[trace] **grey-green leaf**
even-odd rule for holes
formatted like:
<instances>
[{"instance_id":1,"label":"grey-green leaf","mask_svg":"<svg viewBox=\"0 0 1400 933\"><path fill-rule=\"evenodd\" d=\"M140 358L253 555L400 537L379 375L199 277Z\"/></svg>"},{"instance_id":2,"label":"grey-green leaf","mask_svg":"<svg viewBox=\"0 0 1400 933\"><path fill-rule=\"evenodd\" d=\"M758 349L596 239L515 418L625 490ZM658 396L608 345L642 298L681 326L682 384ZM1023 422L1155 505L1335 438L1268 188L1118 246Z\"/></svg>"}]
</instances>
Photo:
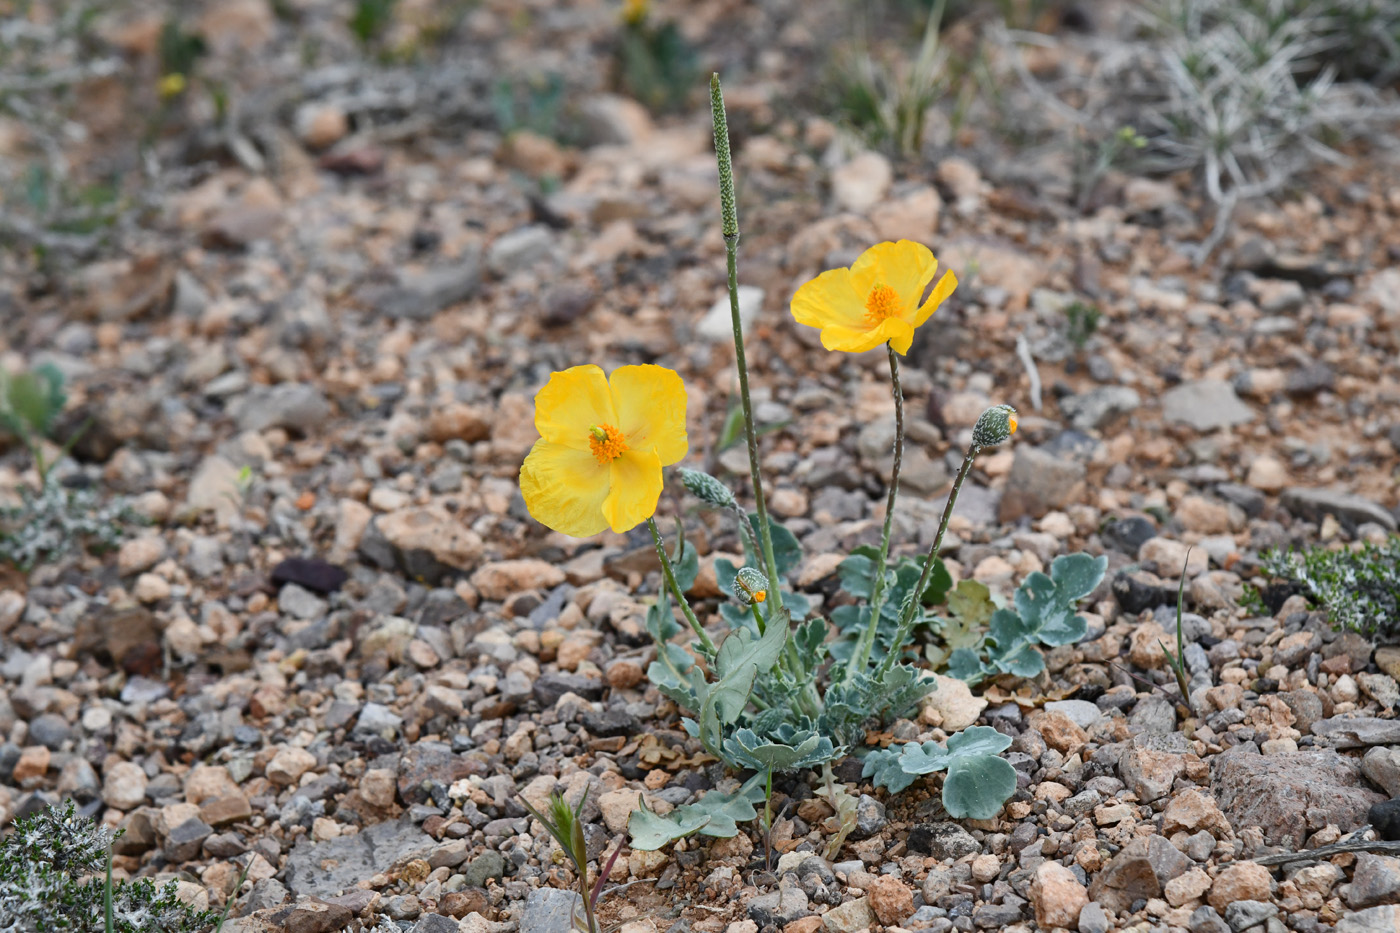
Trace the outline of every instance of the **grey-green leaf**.
<instances>
[{"instance_id":1,"label":"grey-green leaf","mask_svg":"<svg viewBox=\"0 0 1400 933\"><path fill-rule=\"evenodd\" d=\"M951 762L943 787L942 797L945 809L955 818L989 819L997 814L1016 789L1016 774L1010 763L995 754L960 755Z\"/></svg>"},{"instance_id":2,"label":"grey-green leaf","mask_svg":"<svg viewBox=\"0 0 1400 933\"><path fill-rule=\"evenodd\" d=\"M706 827L713 819L712 815L697 811L692 807L680 807L663 818L648 808L639 793L638 807L629 818L628 826L632 849L654 851L669 843L692 834Z\"/></svg>"}]
</instances>

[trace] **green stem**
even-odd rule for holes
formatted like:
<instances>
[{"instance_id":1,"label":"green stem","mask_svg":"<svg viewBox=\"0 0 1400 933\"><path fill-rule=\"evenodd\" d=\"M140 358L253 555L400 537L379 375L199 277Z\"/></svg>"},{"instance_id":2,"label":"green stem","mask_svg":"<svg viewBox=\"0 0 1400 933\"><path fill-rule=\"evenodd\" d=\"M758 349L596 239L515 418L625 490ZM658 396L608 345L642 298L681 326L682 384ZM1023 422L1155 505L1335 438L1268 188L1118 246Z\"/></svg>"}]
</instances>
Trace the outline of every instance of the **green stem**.
<instances>
[{"instance_id":1,"label":"green stem","mask_svg":"<svg viewBox=\"0 0 1400 933\"><path fill-rule=\"evenodd\" d=\"M901 614L894 643L878 669L877 678L887 674L901 654L905 643L911 635L915 619L921 611L921 597L927 586L934 566L937 561L942 542L959 492L980 448L974 443L969 449L955 479L942 515L935 539L925 559L923 568L912 595Z\"/></svg>"},{"instance_id":2,"label":"green stem","mask_svg":"<svg viewBox=\"0 0 1400 933\"><path fill-rule=\"evenodd\" d=\"M870 603L870 620L857 645L847 666L846 679L851 679L866 668L875 641L887 588L886 569L890 547L893 517L896 504L904 438L904 411L897 353L887 342L893 396L895 403L895 423L896 429L892 470L878 559L875 566Z\"/></svg>"},{"instance_id":3,"label":"green stem","mask_svg":"<svg viewBox=\"0 0 1400 933\"><path fill-rule=\"evenodd\" d=\"M742 409L744 418L750 468L763 558L770 587L769 618L783 608L780 583L775 560L769 519L759 466L757 438L752 410L738 291L737 268L737 251L740 238L734 192L733 172L728 129L718 73L711 77L711 97L714 134L721 194L722 225L726 248L727 281Z\"/></svg>"},{"instance_id":4,"label":"green stem","mask_svg":"<svg viewBox=\"0 0 1400 933\"><path fill-rule=\"evenodd\" d=\"M647 521L667 585L680 606L684 616L701 642L703 648L711 658L715 655L716 647L699 622L688 602L675 577L671 562L666 552L663 540L653 517L647 519Z\"/></svg>"}]
</instances>

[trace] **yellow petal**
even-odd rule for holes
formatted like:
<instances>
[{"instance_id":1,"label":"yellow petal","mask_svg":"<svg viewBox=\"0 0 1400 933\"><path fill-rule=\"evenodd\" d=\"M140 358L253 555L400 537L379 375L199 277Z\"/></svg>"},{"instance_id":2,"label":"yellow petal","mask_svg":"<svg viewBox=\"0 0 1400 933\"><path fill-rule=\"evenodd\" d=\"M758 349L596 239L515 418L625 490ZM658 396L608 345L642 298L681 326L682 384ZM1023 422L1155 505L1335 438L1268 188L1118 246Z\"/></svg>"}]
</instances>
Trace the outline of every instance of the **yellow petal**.
<instances>
[{"instance_id":1,"label":"yellow petal","mask_svg":"<svg viewBox=\"0 0 1400 933\"><path fill-rule=\"evenodd\" d=\"M849 328L861 326L866 313L865 304L867 293L855 289L850 270L841 268L824 272L801 286L793 297L790 307L794 319L800 324L821 328L834 324Z\"/></svg>"},{"instance_id":2,"label":"yellow petal","mask_svg":"<svg viewBox=\"0 0 1400 933\"><path fill-rule=\"evenodd\" d=\"M617 425L617 416L606 376L597 365L588 364L553 373L549 381L535 396L535 423L540 436L545 440L577 450L589 451L589 429L596 424Z\"/></svg>"},{"instance_id":3,"label":"yellow petal","mask_svg":"<svg viewBox=\"0 0 1400 933\"><path fill-rule=\"evenodd\" d=\"M912 322L915 309L925 289L936 273L937 262L932 253L926 246L909 240L876 244L866 250L851 267L852 279L858 289L865 282L863 295L877 284L883 284L895 289L899 296L903 310L902 317Z\"/></svg>"},{"instance_id":4,"label":"yellow petal","mask_svg":"<svg viewBox=\"0 0 1400 933\"><path fill-rule=\"evenodd\" d=\"M958 283L956 276L952 271L948 271L942 277L931 293L928 299L918 311L913 322L915 327L921 326L941 304L945 300L953 293Z\"/></svg>"},{"instance_id":5,"label":"yellow petal","mask_svg":"<svg viewBox=\"0 0 1400 933\"><path fill-rule=\"evenodd\" d=\"M888 341L893 343L895 350L901 354L907 353L912 341L914 329L908 322L895 318L891 318L870 329L857 329L837 327L827 327L822 332L822 343L826 349L840 352L861 353L877 348Z\"/></svg>"},{"instance_id":6,"label":"yellow petal","mask_svg":"<svg viewBox=\"0 0 1400 933\"><path fill-rule=\"evenodd\" d=\"M661 462L654 451L631 450L611 461L611 489L601 509L608 523L615 532L624 533L654 515L663 483Z\"/></svg>"},{"instance_id":7,"label":"yellow petal","mask_svg":"<svg viewBox=\"0 0 1400 933\"><path fill-rule=\"evenodd\" d=\"M520 488L528 510L535 519L552 529L574 537L588 537L603 531L608 525L603 508L610 489L610 471L607 465L599 464L591 453L542 439L534 444L520 470Z\"/></svg>"},{"instance_id":8,"label":"yellow petal","mask_svg":"<svg viewBox=\"0 0 1400 933\"><path fill-rule=\"evenodd\" d=\"M654 450L662 466L674 464L684 458L688 449L686 426L687 393L684 384L677 372L657 365L635 365L620 367L612 372L609 380L619 420L616 426L621 430L629 447L638 451Z\"/></svg>"}]
</instances>

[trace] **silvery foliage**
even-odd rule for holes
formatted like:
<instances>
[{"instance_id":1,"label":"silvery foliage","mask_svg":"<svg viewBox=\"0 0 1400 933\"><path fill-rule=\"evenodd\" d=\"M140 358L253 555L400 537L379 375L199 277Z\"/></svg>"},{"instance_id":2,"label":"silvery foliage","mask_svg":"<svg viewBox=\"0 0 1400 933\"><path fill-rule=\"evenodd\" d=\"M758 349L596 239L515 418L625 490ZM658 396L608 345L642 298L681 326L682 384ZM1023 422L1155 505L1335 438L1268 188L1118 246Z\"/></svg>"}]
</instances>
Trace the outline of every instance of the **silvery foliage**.
<instances>
[{"instance_id":1,"label":"silvery foliage","mask_svg":"<svg viewBox=\"0 0 1400 933\"><path fill-rule=\"evenodd\" d=\"M121 497L103 503L91 488L68 489L51 479L38 494L24 487L19 490L21 502L18 506L0 507L0 560L26 570L39 563L56 559L83 547L98 552L113 550L125 535L125 526L139 522L140 518Z\"/></svg>"},{"instance_id":2,"label":"silvery foliage","mask_svg":"<svg viewBox=\"0 0 1400 933\"><path fill-rule=\"evenodd\" d=\"M72 801L15 822L13 831L0 841L0 933L50 933L57 930L97 933L105 930L104 905L104 883L110 845L117 835L76 814ZM217 922L217 914L192 908L178 899L174 880L159 888L149 879L115 882L112 891L113 933L203 933Z\"/></svg>"}]
</instances>

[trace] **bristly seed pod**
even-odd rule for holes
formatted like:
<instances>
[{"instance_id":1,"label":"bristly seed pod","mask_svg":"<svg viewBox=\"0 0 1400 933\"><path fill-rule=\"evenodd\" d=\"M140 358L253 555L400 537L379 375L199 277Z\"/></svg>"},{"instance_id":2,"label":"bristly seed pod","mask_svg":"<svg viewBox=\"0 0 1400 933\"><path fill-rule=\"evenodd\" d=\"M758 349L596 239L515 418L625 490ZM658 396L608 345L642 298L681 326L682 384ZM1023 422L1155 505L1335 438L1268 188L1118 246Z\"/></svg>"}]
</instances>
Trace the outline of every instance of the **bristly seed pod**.
<instances>
[{"instance_id":1,"label":"bristly seed pod","mask_svg":"<svg viewBox=\"0 0 1400 933\"><path fill-rule=\"evenodd\" d=\"M737 571L734 581L735 598L742 604L746 606L764 602L767 597L766 587L767 581L763 573L753 567L744 567Z\"/></svg>"},{"instance_id":2,"label":"bristly seed pod","mask_svg":"<svg viewBox=\"0 0 1400 933\"><path fill-rule=\"evenodd\" d=\"M1014 434L1017 428L1016 410L1010 406L1002 404L988 408L979 417L973 429L973 445L980 448L994 446L1004 442Z\"/></svg>"},{"instance_id":3,"label":"bristly seed pod","mask_svg":"<svg viewBox=\"0 0 1400 933\"><path fill-rule=\"evenodd\" d=\"M725 509L737 507L734 495L722 482L705 472L680 467L679 472L683 484L690 493L703 502L715 508Z\"/></svg>"}]
</instances>

